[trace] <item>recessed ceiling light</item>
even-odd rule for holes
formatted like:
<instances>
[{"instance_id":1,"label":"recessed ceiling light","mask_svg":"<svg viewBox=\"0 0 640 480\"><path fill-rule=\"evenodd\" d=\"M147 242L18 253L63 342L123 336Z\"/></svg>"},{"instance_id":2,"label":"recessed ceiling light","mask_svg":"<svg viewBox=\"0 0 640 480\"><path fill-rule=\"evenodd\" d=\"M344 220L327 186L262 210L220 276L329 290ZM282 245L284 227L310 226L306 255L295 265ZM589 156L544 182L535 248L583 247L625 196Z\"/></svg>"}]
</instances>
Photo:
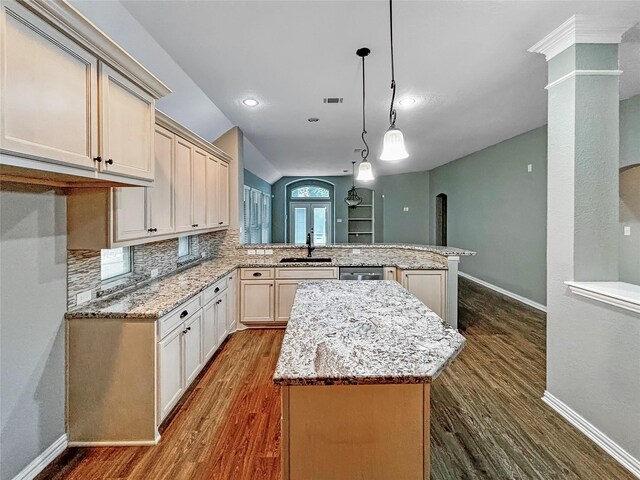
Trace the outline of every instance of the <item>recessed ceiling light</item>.
<instances>
[{"instance_id":1,"label":"recessed ceiling light","mask_svg":"<svg viewBox=\"0 0 640 480\"><path fill-rule=\"evenodd\" d=\"M315 117L310 117L309 119L308 117L308 122L314 123L319 121L319 118Z\"/></svg>"},{"instance_id":2,"label":"recessed ceiling light","mask_svg":"<svg viewBox=\"0 0 640 480\"><path fill-rule=\"evenodd\" d=\"M260 103L258 101L252 98L248 98L243 100L243 104L247 106L252 107L256 106Z\"/></svg>"},{"instance_id":3,"label":"recessed ceiling light","mask_svg":"<svg viewBox=\"0 0 640 480\"><path fill-rule=\"evenodd\" d=\"M408 106L412 105L416 102L415 98L409 97L408 97L401 99L399 102L400 105L404 106Z\"/></svg>"}]
</instances>

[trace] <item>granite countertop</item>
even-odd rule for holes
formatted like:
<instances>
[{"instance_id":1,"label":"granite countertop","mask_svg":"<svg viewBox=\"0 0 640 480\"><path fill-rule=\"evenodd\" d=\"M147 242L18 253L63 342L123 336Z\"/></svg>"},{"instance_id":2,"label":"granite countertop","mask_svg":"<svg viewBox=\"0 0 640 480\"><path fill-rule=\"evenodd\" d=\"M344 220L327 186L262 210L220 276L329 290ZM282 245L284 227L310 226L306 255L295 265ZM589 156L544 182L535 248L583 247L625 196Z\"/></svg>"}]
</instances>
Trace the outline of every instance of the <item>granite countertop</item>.
<instances>
[{"instance_id":1,"label":"granite countertop","mask_svg":"<svg viewBox=\"0 0 640 480\"><path fill-rule=\"evenodd\" d=\"M387 256L381 255L373 259L364 257L360 258L356 255L334 256L332 262L314 263L279 263L281 257L276 255L247 256L243 250L237 250L243 254L223 259L209 260L169 276L148 282L113 294L103 299L79 306L66 313L66 318L102 318L157 319L165 315L186 301L195 296L237 268L251 268L278 267L282 268L301 267L379 266L396 266L402 269L447 270L447 265L430 260L400 255Z\"/></svg>"},{"instance_id":2,"label":"granite countertop","mask_svg":"<svg viewBox=\"0 0 640 480\"><path fill-rule=\"evenodd\" d=\"M385 384L412 383L429 383L438 376L463 348L465 338L395 281L342 282L334 280L301 282L298 287L274 376L274 383L281 385Z\"/></svg>"},{"instance_id":3,"label":"granite countertop","mask_svg":"<svg viewBox=\"0 0 640 480\"><path fill-rule=\"evenodd\" d=\"M400 249L435 253L440 255L449 256L471 256L476 255L476 252L464 249L454 247L416 244L389 244L385 243L373 244L358 244L336 243L325 245L315 245L315 247L323 249L359 249L363 250L372 249ZM306 244L295 244L278 243L274 244L243 244L238 247L242 249L278 249L305 248Z\"/></svg>"}]
</instances>

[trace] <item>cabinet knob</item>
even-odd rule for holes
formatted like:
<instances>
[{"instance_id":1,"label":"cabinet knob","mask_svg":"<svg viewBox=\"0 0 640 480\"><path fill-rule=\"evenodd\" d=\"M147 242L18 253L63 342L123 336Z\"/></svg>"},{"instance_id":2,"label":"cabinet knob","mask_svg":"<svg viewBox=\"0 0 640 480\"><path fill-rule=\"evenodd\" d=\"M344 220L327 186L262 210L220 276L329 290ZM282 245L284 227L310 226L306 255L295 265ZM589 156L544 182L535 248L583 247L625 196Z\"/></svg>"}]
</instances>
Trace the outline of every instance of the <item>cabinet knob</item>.
<instances>
[{"instance_id":1,"label":"cabinet knob","mask_svg":"<svg viewBox=\"0 0 640 480\"><path fill-rule=\"evenodd\" d=\"M191 327L190 326L186 328L186 330L187 332L191 330Z\"/></svg>"},{"instance_id":2,"label":"cabinet knob","mask_svg":"<svg viewBox=\"0 0 640 480\"><path fill-rule=\"evenodd\" d=\"M218 225L221 225L225 222L220 221L222 222L218 222Z\"/></svg>"},{"instance_id":3,"label":"cabinet knob","mask_svg":"<svg viewBox=\"0 0 640 480\"><path fill-rule=\"evenodd\" d=\"M115 162L111 159L109 159L104 162L107 164L113 165L112 164Z\"/></svg>"},{"instance_id":4,"label":"cabinet knob","mask_svg":"<svg viewBox=\"0 0 640 480\"><path fill-rule=\"evenodd\" d=\"M149 227L148 232L154 233L152 232L157 232L157 228L150 228Z\"/></svg>"},{"instance_id":5,"label":"cabinet knob","mask_svg":"<svg viewBox=\"0 0 640 480\"><path fill-rule=\"evenodd\" d=\"M183 330L182 333L183 335L187 333L187 330Z\"/></svg>"},{"instance_id":6,"label":"cabinet knob","mask_svg":"<svg viewBox=\"0 0 640 480\"><path fill-rule=\"evenodd\" d=\"M102 160L101 156L98 156L93 159L96 162L102 162Z\"/></svg>"},{"instance_id":7,"label":"cabinet knob","mask_svg":"<svg viewBox=\"0 0 640 480\"><path fill-rule=\"evenodd\" d=\"M180 315L180 317L181 319L187 316L188 315L188 311L186 310L184 310Z\"/></svg>"},{"instance_id":8,"label":"cabinet knob","mask_svg":"<svg viewBox=\"0 0 640 480\"><path fill-rule=\"evenodd\" d=\"M220 290L219 286L218 288L217 286L214 290L215 293L219 292Z\"/></svg>"}]
</instances>

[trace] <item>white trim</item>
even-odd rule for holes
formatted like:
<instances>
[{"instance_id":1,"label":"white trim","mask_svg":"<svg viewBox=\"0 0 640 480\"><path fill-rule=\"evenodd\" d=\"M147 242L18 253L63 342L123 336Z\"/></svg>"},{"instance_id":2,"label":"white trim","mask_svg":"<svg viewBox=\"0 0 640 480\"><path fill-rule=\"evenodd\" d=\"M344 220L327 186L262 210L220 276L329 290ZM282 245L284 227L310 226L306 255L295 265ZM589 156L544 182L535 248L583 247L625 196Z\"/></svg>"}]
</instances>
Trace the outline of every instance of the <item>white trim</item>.
<instances>
[{"instance_id":1,"label":"white trim","mask_svg":"<svg viewBox=\"0 0 640 480\"><path fill-rule=\"evenodd\" d=\"M581 282L565 281L572 293L636 313L640 313L640 286L622 282Z\"/></svg>"},{"instance_id":2,"label":"white trim","mask_svg":"<svg viewBox=\"0 0 640 480\"><path fill-rule=\"evenodd\" d=\"M509 297L515 300L525 304L543 312L547 313L547 307L544 305L504 289L472 276L463 272L459 271L458 275L470 280L483 286Z\"/></svg>"},{"instance_id":3,"label":"white trim","mask_svg":"<svg viewBox=\"0 0 640 480\"><path fill-rule=\"evenodd\" d=\"M56 440L43 452L39 455L12 479L15 480L31 480L37 476L41 472L67 448L68 445L67 436L68 435L64 434Z\"/></svg>"},{"instance_id":4,"label":"white trim","mask_svg":"<svg viewBox=\"0 0 640 480\"><path fill-rule=\"evenodd\" d=\"M573 78L577 76L619 76L624 72L621 70L575 70L549 83L545 88L547 90L569 79Z\"/></svg>"},{"instance_id":5,"label":"white trim","mask_svg":"<svg viewBox=\"0 0 640 480\"><path fill-rule=\"evenodd\" d=\"M576 428L584 434L624 467L637 477L640 478L640 461L632 456L583 417L573 410L560 400L547 391L545 391L542 400L550 407Z\"/></svg>"},{"instance_id":6,"label":"white trim","mask_svg":"<svg viewBox=\"0 0 640 480\"><path fill-rule=\"evenodd\" d=\"M574 44L616 44L621 43L623 34L637 22L627 18L620 18L584 15L578 14L571 17L537 43L527 50L530 52L544 54L548 61Z\"/></svg>"},{"instance_id":7,"label":"white trim","mask_svg":"<svg viewBox=\"0 0 640 480\"><path fill-rule=\"evenodd\" d=\"M161 438L161 436L157 431L154 440L124 441L69 441L68 444L69 447L100 447L115 446L119 447L134 446L154 446L158 444Z\"/></svg>"}]
</instances>

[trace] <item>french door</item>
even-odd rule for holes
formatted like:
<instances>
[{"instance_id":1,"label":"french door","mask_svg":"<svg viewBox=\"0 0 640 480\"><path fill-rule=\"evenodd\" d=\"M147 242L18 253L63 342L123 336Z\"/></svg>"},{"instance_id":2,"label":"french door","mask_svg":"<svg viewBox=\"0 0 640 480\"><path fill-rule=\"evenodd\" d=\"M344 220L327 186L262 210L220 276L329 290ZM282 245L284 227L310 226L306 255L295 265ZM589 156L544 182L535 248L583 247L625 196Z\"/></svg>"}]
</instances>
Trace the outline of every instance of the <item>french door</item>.
<instances>
[{"instance_id":1,"label":"french door","mask_svg":"<svg viewBox=\"0 0 640 480\"><path fill-rule=\"evenodd\" d=\"M331 202L291 202L289 214L289 242L296 244L306 244L307 234L311 234L314 245L326 245L330 243L331 239Z\"/></svg>"}]
</instances>

